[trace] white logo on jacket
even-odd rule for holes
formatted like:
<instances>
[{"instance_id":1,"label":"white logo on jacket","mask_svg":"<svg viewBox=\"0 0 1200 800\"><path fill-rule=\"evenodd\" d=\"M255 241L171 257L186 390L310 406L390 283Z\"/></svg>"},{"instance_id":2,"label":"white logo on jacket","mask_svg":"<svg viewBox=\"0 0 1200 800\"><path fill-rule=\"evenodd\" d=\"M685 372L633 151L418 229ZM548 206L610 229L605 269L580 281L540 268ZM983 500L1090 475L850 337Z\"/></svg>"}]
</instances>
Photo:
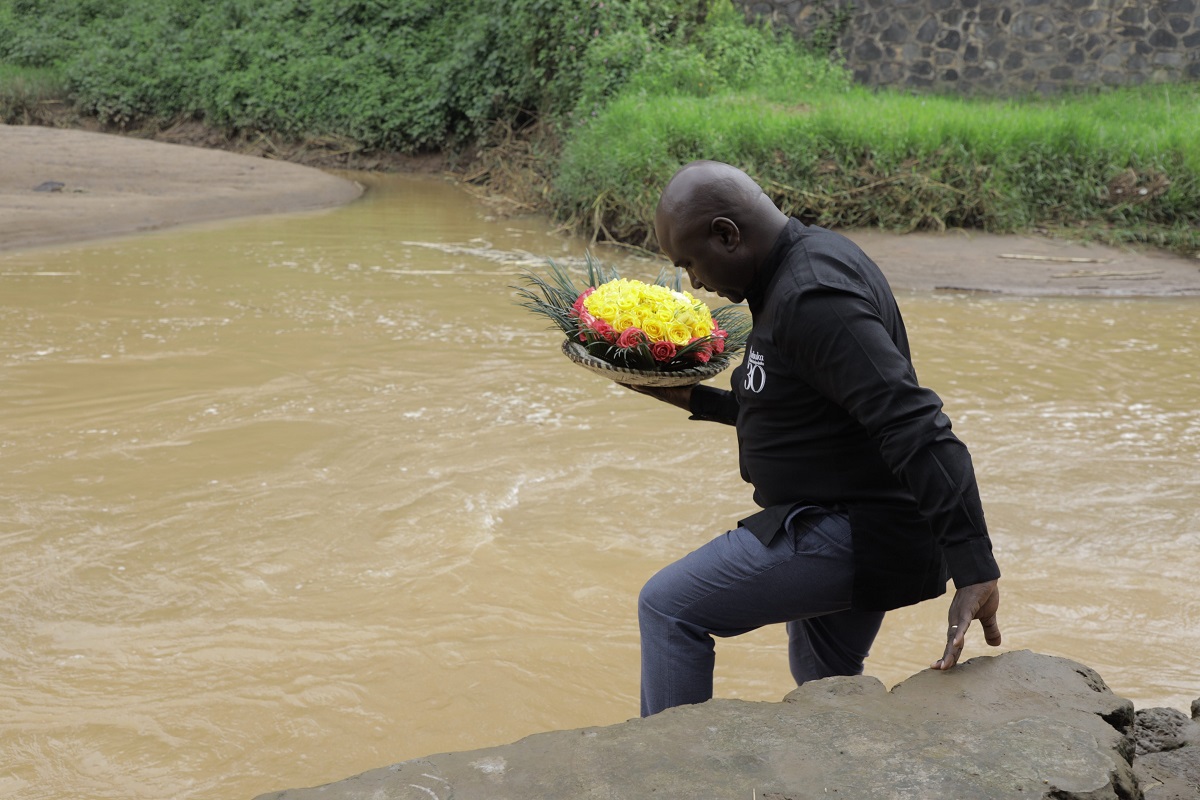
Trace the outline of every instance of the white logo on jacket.
<instances>
[{"instance_id":1,"label":"white logo on jacket","mask_svg":"<svg viewBox=\"0 0 1200 800\"><path fill-rule=\"evenodd\" d=\"M755 393L760 393L765 386L766 378L765 363L763 355L751 348L747 360L747 366L744 388Z\"/></svg>"}]
</instances>

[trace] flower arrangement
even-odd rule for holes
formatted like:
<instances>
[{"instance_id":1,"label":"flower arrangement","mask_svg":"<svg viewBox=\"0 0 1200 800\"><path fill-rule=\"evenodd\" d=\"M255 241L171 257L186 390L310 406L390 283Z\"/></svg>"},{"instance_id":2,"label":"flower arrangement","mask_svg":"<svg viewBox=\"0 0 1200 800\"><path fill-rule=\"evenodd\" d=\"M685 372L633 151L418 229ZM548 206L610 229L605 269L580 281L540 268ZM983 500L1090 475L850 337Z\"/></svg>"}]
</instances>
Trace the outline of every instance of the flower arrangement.
<instances>
[{"instance_id":1,"label":"flower arrangement","mask_svg":"<svg viewBox=\"0 0 1200 800\"><path fill-rule=\"evenodd\" d=\"M681 378L675 384L696 382L721 372L744 347L751 326L742 306L725 306L714 311L682 288L678 271L670 281L664 270L652 284L620 277L615 269L602 267L588 254L587 259L587 287L580 288L567 270L551 260L549 278L526 272L526 287L516 287L523 307L548 318L568 337L563 350L574 360L587 366L583 359L599 362L598 367L621 372L608 376L623 382L639 382L633 377L637 372L660 377L648 384L671 385L660 379L674 374Z\"/></svg>"}]
</instances>

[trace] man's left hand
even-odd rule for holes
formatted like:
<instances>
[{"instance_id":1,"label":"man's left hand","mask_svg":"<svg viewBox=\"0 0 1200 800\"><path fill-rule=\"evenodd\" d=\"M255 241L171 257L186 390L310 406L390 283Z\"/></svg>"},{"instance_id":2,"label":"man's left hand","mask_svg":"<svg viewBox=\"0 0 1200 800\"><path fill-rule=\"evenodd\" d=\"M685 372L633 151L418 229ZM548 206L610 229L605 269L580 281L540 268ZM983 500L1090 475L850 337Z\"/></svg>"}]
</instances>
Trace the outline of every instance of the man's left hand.
<instances>
[{"instance_id":1,"label":"man's left hand","mask_svg":"<svg viewBox=\"0 0 1200 800\"><path fill-rule=\"evenodd\" d=\"M999 600L998 581L991 581L970 585L957 589L950 606L946 648L943 657L930 665L932 669L947 670L956 664L964 647L966 631L973 620L980 620L987 644L993 646L1001 645L1001 634L997 619Z\"/></svg>"}]
</instances>

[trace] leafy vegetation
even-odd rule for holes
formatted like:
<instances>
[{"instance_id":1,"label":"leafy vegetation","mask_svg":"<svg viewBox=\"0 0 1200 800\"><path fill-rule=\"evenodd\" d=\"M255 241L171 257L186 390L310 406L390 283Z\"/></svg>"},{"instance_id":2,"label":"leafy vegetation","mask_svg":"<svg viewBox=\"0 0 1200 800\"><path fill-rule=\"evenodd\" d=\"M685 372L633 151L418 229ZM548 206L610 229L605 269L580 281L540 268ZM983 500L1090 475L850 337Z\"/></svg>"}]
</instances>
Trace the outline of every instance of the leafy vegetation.
<instances>
[{"instance_id":1,"label":"leafy vegetation","mask_svg":"<svg viewBox=\"0 0 1200 800\"><path fill-rule=\"evenodd\" d=\"M468 0L443 4L415 0L0 0L0 61L20 67L61 67L68 90L80 110L119 127L190 116L227 129L249 129L293 136L336 134L353 138L366 147L410 151L441 148L474 139L496 119L565 114L596 91L589 76L607 58L629 60L700 17L700 0ZM621 71L604 69L606 86L614 85Z\"/></svg>"},{"instance_id":2,"label":"leafy vegetation","mask_svg":"<svg viewBox=\"0 0 1200 800\"><path fill-rule=\"evenodd\" d=\"M965 227L1000 232L1047 228L1110 241L1143 241L1188 252L1200 250L1200 110L1200 84L1164 85L1045 98L975 99L872 90L853 84L824 58L762 30L732 23L719 15L679 49L650 58L596 118L576 128L562 152L556 186L558 206L594 236L653 246L652 218L659 189L682 163L700 157L734 163L751 173L786 212L821 225L878 226L903 231Z\"/></svg>"},{"instance_id":3,"label":"leafy vegetation","mask_svg":"<svg viewBox=\"0 0 1200 800\"><path fill-rule=\"evenodd\" d=\"M1178 84L1020 100L969 99L860 88L826 55L830 37L803 45L765 28L746 24L728 0L467 0L447 4L416 0L0 0L0 118L22 122L47 101L69 97L78 111L120 128L193 119L230 132L249 131L297 139L336 135L377 151L451 150L483 144L474 173L503 191L525 191L527 204L549 210L593 235L653 246L649 222L660 187L679 165L698 157L730 161L754 175L785 210L814 223L844 226L882 226L899 230L976 227L998 232L1050 228L1113 241L1142 241L1195 253L1200 243L1200 84Z\"/></svg>"}]
</instances>

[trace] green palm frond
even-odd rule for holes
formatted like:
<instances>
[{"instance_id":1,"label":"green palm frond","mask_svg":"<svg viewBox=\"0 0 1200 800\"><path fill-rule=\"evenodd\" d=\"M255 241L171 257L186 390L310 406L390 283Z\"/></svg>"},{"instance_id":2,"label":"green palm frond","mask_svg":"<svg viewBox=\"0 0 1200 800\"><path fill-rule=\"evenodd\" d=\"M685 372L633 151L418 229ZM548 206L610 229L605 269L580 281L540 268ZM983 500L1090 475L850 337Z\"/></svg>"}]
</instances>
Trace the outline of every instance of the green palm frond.
<instances>
[{"instance_id":1,"label":"green palm frond","mask_svg":"<svg viewBox=\"0 0 1200 800\"><path fill-rule=\"evenodd\" d=\"M526 285L514 287L519 297L518 304L537 314L547 317L557 327L567 335L571 335L577 331L577 324L571 313L571 307L582 291L575 284L567 269L552 260L548 260L550 277L546 278L532 272L526 272L523 276Z\"/></svg>"},{"instance_id":2,"label":"green palm frond","mask_svg":"<svg viewBox=\"0 0 1200 800\"><path fill-rule=\"evenodd\" d=\"M732 356L738 354L744 349L752 327L752 320L744 304L732 304L713 309L711 314L715 323L721 328L727 331L726 346L726 353Z\"/></svg>"},{"instance_id":3,"label":"green palm frond","mask_svg":"<svg viewBox=\"0 0 1200 800\"><path fill-rule=\"evenodd\" d=\"M621 277L615 267L607 266L602 265L588 250L585 254L588 276L588 286L597 287L609 281L618 279Z\"/></svg>"}]
</instances>

